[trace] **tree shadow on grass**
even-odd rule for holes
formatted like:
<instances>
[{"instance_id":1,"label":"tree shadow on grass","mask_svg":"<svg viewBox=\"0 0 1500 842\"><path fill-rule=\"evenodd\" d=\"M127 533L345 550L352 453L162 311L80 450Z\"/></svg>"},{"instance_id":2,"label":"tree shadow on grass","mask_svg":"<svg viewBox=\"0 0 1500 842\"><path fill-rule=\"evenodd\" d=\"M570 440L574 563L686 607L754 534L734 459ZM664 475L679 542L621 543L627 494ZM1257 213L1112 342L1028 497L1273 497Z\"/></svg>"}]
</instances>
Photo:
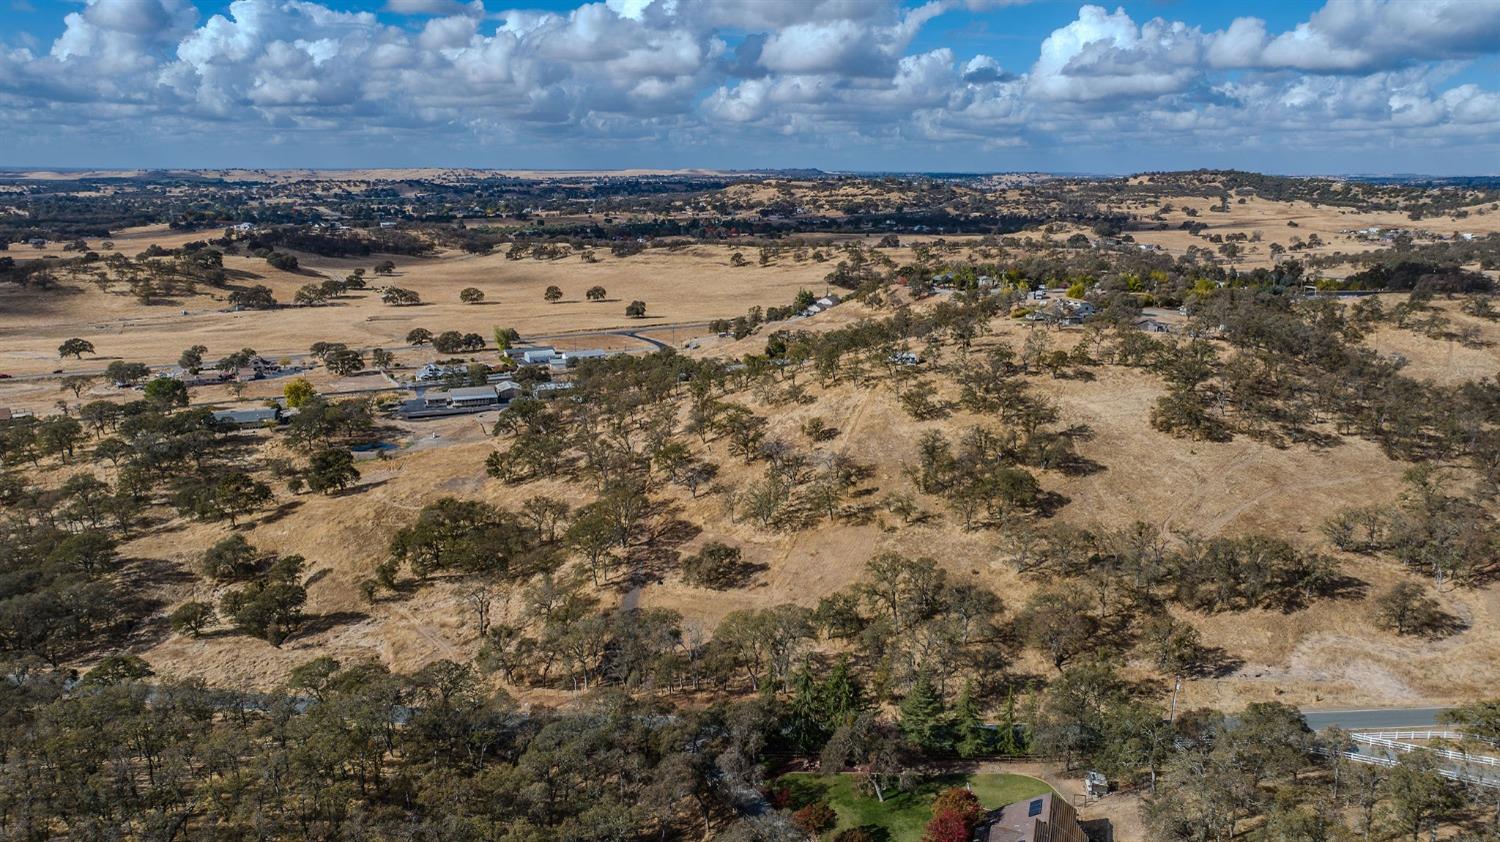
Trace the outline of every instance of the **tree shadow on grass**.
<instances>
[{"instance_id":1,"label":"tree shadow on grass","mask_svg":"<svg viewBox=\"0 0 1500 842\"><path fill-rule=\"evenodd\" d=\"M246 528L257 525L266 525L279 522L304 505L304 500L292 500L281 504L259 520L258 524L254 523L245 523L240 525Z\"/></svg>"},{"instance_id":2,"label":"tree shadow on grass","mask_svg":"<svg viewBox=\"0 0 1500 842\"><path fill-rule=\"evenodd\" d=\"M1197 661L1188 672L1189 677L1200 678L1221 678L1232 674L1243 668L1245 662L1242 658L1232 655L1222 648L1209 646L1202 648L1198 654Z\"/></svg>"},{"instance_id":3,"label":"tree shadow on grass","mask_svg":"<svg viewBox=\"0 0 1500 842\"><path fill-rule=\"evenodd\" d=\"M365 482L357 482L354 484L326 496L335 499L346 498L361 495L369 491L380 487L390 482L389 478Z\"/></svg>"},{"instance_id":4,"label":"tree shadow on grass","mask_svg":"<svg viewBox=\"0 0 1500 842\"><path fill-rule=\"evenodd\" d=\"M295 638L304 638L330 631L341 626L350 625L368 620L369 615L363 612L355 611L336 611L310 616L306 619L296 633Z\"/></svg>"},{"instance_id":5,"label":"tree shadow on grass","mask_svg":"<svg viewBox=\"0 0 1500 842\"><path fill-rule=\"evenodd\" d=\"M767 564L741 560L737 563L724 565L721 569L716 570L710 579L695 583L700 586L718 591L734 590L747 588L754 584L757 576L770 569Z\"/></svg>"},{"instance_id":6,"label":"tree shadow on grass","mask_svg":"<svg viewBox=\"0 0 1500 842\"><path fill-rule=\"evenodd\" d=\"M135 591L190 583L196 580L195 576L177 563L165 559L155 558L124 558L120 569L121 579L130 590Z\"/></svg>"}]
</instances>

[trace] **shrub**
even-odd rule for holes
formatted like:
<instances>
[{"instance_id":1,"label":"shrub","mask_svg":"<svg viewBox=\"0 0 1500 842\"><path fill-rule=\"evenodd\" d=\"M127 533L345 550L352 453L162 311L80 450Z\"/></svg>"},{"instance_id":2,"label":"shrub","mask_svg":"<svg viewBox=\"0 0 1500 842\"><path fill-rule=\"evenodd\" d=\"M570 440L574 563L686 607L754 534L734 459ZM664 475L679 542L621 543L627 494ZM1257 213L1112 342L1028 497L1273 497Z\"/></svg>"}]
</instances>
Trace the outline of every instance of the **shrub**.
<instances>
[{"instance_id":1,"label":"shrub","mask_svg":"<svg viewBox=\"0 0 1500 842\"><path fill-rule=\"evenodd\" d=\"M288 408L300 408L311 402L317 395L315 388L308 380L302 377L298 377L289 381L283 388L283 392Z\"/></svg>"},{"instance_id":2,"label":"shrub","mask_svg":"<svg viewBox=\"0 0 1500 842\"><path fill-rule=\"evenodd\" d=\"M963 815L949 811L935 814L932 820L928 823L922 838L923 842L970 842L972 828Z\"/></svg>"},{"instance_id":3,"label":"shrub","mask_svg":"<svg viewBox=\"0 0 1500 842\"><path fill-rule=\"evenodd\" d=\"M817 801L796 811L792 815L792 823L810 836L816 836L832 828L837 820L836 814L826 801Z\"/></svg>"},{"instance_id":4,"label":"shrub","mask_svg":"<svg viewBox=\"0 0 1500 842\"><path fill-rule=\"evenodd\" d=\"M970 827L976 824L984 814L984 808L974 793L964 787L953 787L945 790L938 795L933 804L933 815L949 812L955 813L962 817Z\"/></svg>"},{"instance_id":5,"label":"shrub","mask_svg":"<svg viewBox=\"0 0 1500 842\"><path fill-rule=\"evenodd\" d=\"M1403 582L1395 585L1376 598L1377 624L1382 628L1403 635L1430 635L1439 632L1451 619L1437 601L1428 595L1422 585L1411 582Z\"/></svg>"},{"instance_id":6,"label":"shrub","mask_svg":"<svg viewBox=\"0 0 1500 842\"><path fill-rule=\"evenodd\" d=\"M720 542L709 542L698 553L683 559L683 573L685 581L695 586L720 589L732 586L743 577L744 568L740 549Z\"/></svg>"},{"instance_id":7,"label":"shrub","mask_svg":"<svg viewBox=\"0 0 1500 842\"><path fill-rule=\"evenodd\" d=\"M393 306L407 306L420 304L420 295L412 290L393 286L385 289L381 296L383 302Z\"/></svg>"},{"instance_id":8,"label":"shrub","mask_svg":"<svg viewBox=\"0 0 1500 842\"><path fill-rule=\"evenodd\" d=\"M174 632L190 634L195 637L199 636L204 628L213 623L216 618L216 613L211 604L195 601L182 604L169 615L169 622Z\"/></svg>"}]
</instances>

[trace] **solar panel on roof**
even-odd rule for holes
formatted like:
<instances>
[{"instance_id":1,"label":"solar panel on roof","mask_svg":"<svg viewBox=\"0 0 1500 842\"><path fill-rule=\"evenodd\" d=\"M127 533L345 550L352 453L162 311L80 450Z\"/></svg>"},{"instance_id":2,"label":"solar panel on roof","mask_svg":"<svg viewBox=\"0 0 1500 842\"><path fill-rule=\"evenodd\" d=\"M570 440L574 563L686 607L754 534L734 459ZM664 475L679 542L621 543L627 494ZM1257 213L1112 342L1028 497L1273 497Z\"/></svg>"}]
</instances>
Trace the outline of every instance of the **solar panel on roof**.
<instances>
[{"instance_id":1,"label":"solar panel on roof","mask_svg":"<svg viewBox=\"0 0 1500 842\"><path fill-rule=\"evenodd\" d=\"M1031 801L1028 807L1028 817L1034 817L1040 814L1044 803L1042 799L1036 799Z\"/></svg>"}]
</instances>

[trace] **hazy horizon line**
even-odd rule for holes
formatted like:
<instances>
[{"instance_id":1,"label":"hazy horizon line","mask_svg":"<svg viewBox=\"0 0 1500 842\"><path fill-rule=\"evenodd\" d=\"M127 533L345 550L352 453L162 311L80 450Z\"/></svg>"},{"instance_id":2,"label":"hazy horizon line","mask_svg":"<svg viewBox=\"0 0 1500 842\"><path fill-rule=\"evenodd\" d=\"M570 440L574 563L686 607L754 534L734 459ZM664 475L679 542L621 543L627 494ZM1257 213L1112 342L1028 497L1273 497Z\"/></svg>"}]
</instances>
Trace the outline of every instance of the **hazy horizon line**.
<instances>
[{"instance_id":1,"label":"hazy horizon line","mask_svg":"<svg viewBox=\"0 0 1500 842\"><path fill-rule=\"evenodd\" d=\"M390 170L468 170L480 172L595 173L623 173L633 171L670 173L742 174L809 173L827 176L897 177L924 176L976 177L1016 175L1037 175L1064 178L1117 178L1160 173L1239 172L1286 178L1383 178L1430 179L1500 178L1500 171L1453 173L1359 171L1343 172L1316 171L1296 172L1249 169L1238 167L1195 166L1172 169L1151 169L1106 171L1029 169L993 170L852 169L842 170L795 166L743 168L732 167L586 166L563 167L455 165L435 164L379 165L340 167L283 165L276 166L230 165L188 167L66 165L0 166L0 173L52 172L61 174L87 172L195 173L234 170L270 173L296 171L327 173Z\"/></svg>"}]
</instances>

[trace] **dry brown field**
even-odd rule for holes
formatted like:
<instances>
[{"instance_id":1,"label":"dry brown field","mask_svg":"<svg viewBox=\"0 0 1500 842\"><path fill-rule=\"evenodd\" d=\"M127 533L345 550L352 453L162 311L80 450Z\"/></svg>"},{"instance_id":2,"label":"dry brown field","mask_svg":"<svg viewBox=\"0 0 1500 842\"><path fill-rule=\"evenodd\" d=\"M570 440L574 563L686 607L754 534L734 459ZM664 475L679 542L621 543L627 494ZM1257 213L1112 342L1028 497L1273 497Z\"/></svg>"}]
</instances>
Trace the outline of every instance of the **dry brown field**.
<instances>
[{"instance_id":1,"label":"dry brown field","mask_svg":"<svg viewBox=\"0 0 1500 842\"><path fill-rule=\"evenodd\" d=\"M67 281L61 290L0 289L0 372L17 375L99 370L112 358L165 365L191 344L204 344L215 357L248 346L269 357L305 353L312 341L340 341L359 348L403 346L406 333L416 327L479 333L488 339L496 326L515 327L524 337L596 331L637 331L674 336L672 325L697 325L708 320L740 316L753 306L785 306L804 288L823 294L829 264L785 260L767 267L730 267L731 246L696 246L674 251L655 250L622 259L606 255L593 264L574 256L552 261L508 260L500 253L482 256L452 252L424 258L395 258L398 268L393 277L370 276L371 286L389 284L417 291L423 303L400 308L383 304L376 289L351 292L327 306L229 312L226 292L207 288L166 305L141 305L118 284L108 293L81 281ZM299 286L328 277L343 277L356 267L371 268L381 257L346 261L299 254L302 270L290 274L270 267L261 259L230 255L224 259L236 285L265 284L281 302L290 302ZM135 255L154 242L169 248L206 235L153 231L130 231L113 240L118 251ZM58 360L56 347L74 335L91 340L98 358ZM459 291L471 285L485 291L485 301L477 306L460 303ZM647 302L646 318L626 318L625 305L637 299ZM555 305L544 301L543 292L550 285L560 286L566 297ZM598 284L609 292L604 302L586 301L584 291ZM44 250L14 249L22 259L59 251L56 243ZM691 329L677 328L676 338L687 341ZM585 347L600 347L609 340L589 340Z\"/></svg>"},{"instance_id":2,"label":"dry brown field","mask_svg":"<svg viewBox=\"0 0 1500 842\"><path fill-rule=\"evenodd\" d=\"M1174 210L1164 215L1169 231L1131 231L1136 242L1154 245L1173 256L1184 254L1191 245L1215 250L1218 245L1176 227L1186 220L1204 223L1211 227L1204 234L1261 234L1261 242L1240 243L1245 252L1235 265L1244 268L1269 268L1275 264L1269 249L1271 242L1290 247L1294 236L1306 241L1315 232L1324 244L1287 255L1323 256L1339 252L1362 253L1385 247L1378 242L1367 242L1342 232L1374 227L1412 231L1426 231L1449 237L1461 233L1483 234L1500 232L1500 212L1489 211L1487 205L1470 208L1470 216L1459 220L1447 215L1414 221L1399 212L1364 212L1328 205L1315 206L1303 201L1288 202L1249 197L1243 205L1231 200L1228 213L1209 212L1210 200L1203 199L1172 200ZM1120 208L1148 218L1157 208L1136 205ZM1347 266L1329 270L1327 274L1338 277L1351 271ZM1199 214L1190 218L1182 208L1193 207Z\"/></svg>"},{"instance_id":3,"label":"dry brown field","mask_svg":"<svg viewBox=\"0 0 1500 842\"><path fill-rule=\"evenodd\" d=\"M311 561L310 613L325 618L280 649L244 637L166 637L144 642L139 652L160 671L238 686L275 687L293 666L319 653L346 659L370 656L401 670L440 658L473 657L479 646L472 617L462 606L457 583L440 581L407 597L364 605L356 586L383 557L386 540L426 503L449 494L515 508L528 496L546 493L581 504L576 486L549 481L511 487L484 476L483 459L497 445L485 429L495 416L489 414L398 426L401 449L387 459L362 463L361 488L344 497L283 496L281 510L244 531L254 545L304 555ZM1224 445L1175 439L1150 428L1147 412L1161 387L1149 373L1104 366L1093 381L1034 378L1034 386L1058 402L1066 423L1087 423L1097 434L1081 451L1104 469L1083 478L1042 472L1043 486L1068 498L1056 521L1091 528L1123 527L1136 521L1208 535L1261 531L1325 549L1319 525L1338 508L1394 500L1405 467L1365 441L1347 438L1328 448L1273 447L1242 436ZM1279 700L1313 709L1450 703L1482 695L1500 683L1500 588L1440 592L1443 606L1468 624L1468 630L1436 643L1398 637L1373 627L1370 597L1407 576L1392 563L1344 555L1345 572L1368 585L1365 597L1320 602L1303 611L1184 616L1243 666L1225 678L1189 681L1182 702L1229 707L1257 700ZM725 593L687 586L674 571L629 594L607 583L603 600L681 611L687 627L706 635L728 611L790 601L807 605L858 580L865 560L884 550L931 556L954 576L985 583L1016 611L1038 584L1011 567L1005 534L990 530L963 531L939 500L917 496L931 517L910 527L882 512L790 535L729 519L720 497L664 489L667 508L704 531L679 549L686 554L708 539L741 545L748 561L767 566L750 587ZM888 383L822 387L807 379L814 403L767 408L752 393L734 396L771 419L771 434L795 441L800 422L816 414L840 431L829 447L872 467L867 504L892 491L912 489L902 470L923 431L937 427L954 435L979 419L961 412L941 421L915 422L900 408ZM127 547L130 554L191 564L204 547L228 534L228 526L187 523L177 530L140 539ZM729 485L758 475L714 443L708 449ZM849 305L801 324L824 329L859 317L858 305ZM1414 365L1440 366L1443 346L1413 338ZM986 342L1020 343L1025 327L1002 319ZM171 602L210 597L212 586L199 582L174 587ZM699 351L727 355L757 348L755 337ZM1045 675L1050 669L1028 653L1014 669ZM530 690L522 698L557 703L567 694ZM1053 339L1060 348L1075 339L1078 331L1062 330ZM1486 338L1500 339L1500 331L1489 325Z\"/></svg>"},{"instance_id":4,"label":"dry brown field","mask_svg":"<svg viewBox=\"0 0 1500 842\"><path fill-rule=\"evenodd\" d=\"M738 342L702 337L705 320L737 316L752 306L784 305L803 287L821 293L830 264L781 261L768 267L730 268L731 246L695 246L585 263L576 256L550 262L448 253L426 258L400 258L390 283L420 292L421 307L389 308L373 290L349 294L332 306L230 313L219 291L152 307L80 282L61 292L0 289L0 372L23 375L95 370L113 358L170 364L187 345L204 344L212 357L246 346L272 357L303 353L314 341L341 341L357 347L398 347L412 327L490 334L494 326L512 326L528 336L581 333L548 341L571 347L647 347L635 338L592 333L629 330L679 346L699 336L695 354L732 356L762 350L764 334ZM486 430L493 413L420 423L391 422L399 449L387 458L361 462L361 486L342 497L281 494L277 512L243 528L252 544L309 559L312 630L278 648L251 638L222 635L141 637L134 649L160 672L233 686L271 688L294 666L316 655L377 659L396 669L413 669L438 658L472 658L479 643L455 582L440 581L407 597L365 604L356 586L383 557L389 536L427 503L448 494L512 506L543 492L580 504L577 487L550 481L510 487L485 476L483 458L497 446ZM1035 388L1057 402L1067 423L1087 423L1097 435L1080 450L1104 469L1083 478L1043 472L1042 486L1067 497L1056 522L1092 528L1120 528L1136 521L1208 535L1261 531L1322 548L1321 522L1341 507L1394 500L1406 467L1367 442L1347 437L1331 448L1275 447L1242 436L1222 445L1179 440L1151 429L1147 415L1162 386L1150 373L1104 366L1093 381L1034 378ZM1225 706L1272 699L1317 708L1436 704L1472 699L1500 685L1500 588L1443 591L1437 597L1468 629L1434 644L1376 630L1369 597L1408 575L1387 562L1343 555L1345 571L1369 585L1365 598L1321 602L1303 611L1184 616L1243 666L1225 678L1188 682L1183 703ZM721 593L687 586L674 572L634 593L606 587L604 600L673 608L705 636L728 611L791 601L809 605L858 579L866 559L886 549L934 557L954 576L982 581L1016 611L1037 585L1010 566L1003 533L962 530L936 498L921 501L932 517L909 527L881 512L796 534L768 532L728 517L719 498L670 489L665 503L704 531L680 550L686 554L708 539L734 543L766 570L746 589ZM770 418L772 435L795 440L802 420L817 414L840 432L828 446L872 467L870 504L891 491L912 489L902 470L924 429L957 431L980 420L961 412L941 421L915 422L902 410L889 383L824 387L807 378L812 404L768 407L751 393L735 397ZM1359 247L1336 232L1378 224L1445 232L1498 230L1500 215L1413 223L1396 214L1361 214L1253 199L1222 214L1199 213L1215 232L1262 231L1263 241L1241 266L1260 265L1267 244L1318 231L1330 251ZM1500 328L1438 302L1456 326L1477 325L1489 347L1466 347L1386 326L1367 340L1380 353L1402 353L1412 376L1450 385L1500 372ZM236 283L265 283L285 302L301 284L377 262L300 256L304 270L285 274L246 256L225 258ZM184 521L128 544L125 553L188 566L230 527ZM54 380L0 380L0 405L47 411L64 395ZM154 243L169 247L205 236L156 228L123 232L115 248L131 255ZM375 389L387 383L378 373L338 379L318 370L310 376L322 391ZM874 313L851 303L798 325L820 331ZM167 610L185 600L210 598L212 586L196 580L166 586ZM94 341L98 359L58 361L55 348L71 335ZM725 453L721 442L710 446L728 485L759 474ZM1176 254L1205 240L1174 231L1135 234ZM1021 343L1026 327L1005 318L983 342ZM242 398L252 402L277 395L280 382L250 383ZM648 302L648 319L626 319L623 306L636 297ZM484 305L462 305L457 292L472 285L487 293ZM230 400L227 387L194 391L197 402ZM609 301L586 303L582 292L596 284L607 288ZM417 365L433 356L424 349L400 351L401 362ZM1024 654L1014 668L1044 674L1050 668ZM547 304L541 292L554 283L566 291L563 303ZM1065 348L1079 332L1060 329L1052 342ZM559 702L560 693L531 691L523 698ZM83 399L121 395L98 384ZM273 454L281 445L267 434L257 434Z\"/></svg>"}]
</instances>

